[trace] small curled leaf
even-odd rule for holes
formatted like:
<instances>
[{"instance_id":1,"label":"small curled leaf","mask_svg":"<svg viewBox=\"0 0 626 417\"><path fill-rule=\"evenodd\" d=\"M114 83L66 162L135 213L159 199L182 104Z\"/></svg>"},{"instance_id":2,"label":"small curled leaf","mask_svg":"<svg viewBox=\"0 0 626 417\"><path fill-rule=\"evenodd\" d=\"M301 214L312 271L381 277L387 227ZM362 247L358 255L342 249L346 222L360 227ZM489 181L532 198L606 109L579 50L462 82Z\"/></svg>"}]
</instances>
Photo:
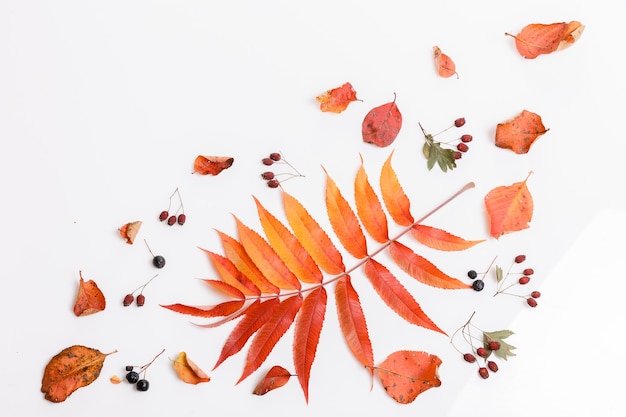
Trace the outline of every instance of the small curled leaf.
<instances>
[{"instance_id":1,"label":"small curled leaf","mask_svg":"<svg viewBox=\"0 0 626 417\"><path fill-rule=\"evenodd\" d=\"M280 366L276 365L271 368L256 386L254 390L253 389L253 394L258 395L264 395L271 391L279 388L287 384L291 376L291 372Z\"/></svg>"},{"instance_id":2,"label":"small curled leaf","mask_svg":"<svg viewBox=\"0 0 626 417\"><path fill-rule=\"evenodd\" d=\"M210 377L192 361L188 358L185 352L180 352L178 356L173 363L174 369L181 380L189 384L195 385L204 382L210 382Z\"/></svg>"}]
</instances>

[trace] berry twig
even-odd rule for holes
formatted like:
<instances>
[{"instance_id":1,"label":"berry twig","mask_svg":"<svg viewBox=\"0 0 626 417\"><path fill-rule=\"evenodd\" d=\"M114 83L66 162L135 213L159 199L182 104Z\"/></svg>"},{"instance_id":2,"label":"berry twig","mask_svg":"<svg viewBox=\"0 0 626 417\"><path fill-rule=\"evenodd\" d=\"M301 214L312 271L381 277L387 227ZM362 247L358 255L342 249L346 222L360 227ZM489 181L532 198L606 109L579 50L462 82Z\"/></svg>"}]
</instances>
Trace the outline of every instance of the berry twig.
<instances>
[{"instance_id":1,"label":"berry twig","mask_svg":"<svg viewBox=\"0 0 626 417\"><path fill-rule=\"evenodd\" d=\"M155 278L159 275L157 273L145 283L126 295L123 300L123 306L129 306L135 300L134 293L141 290L140 294L137 296L136 301L137 306L140 307L145 304L145 297L143 293L144 288Z\"/></svg>"},{"instance_id":2,"label":"berry twig","mask_svg":"<svg viewBox=\"0 0 626 417\"><path fill-rule=\"evenodd\" d=\"M521 285L526 285L531 281L531 277L534 273L534 268L526 268L519 272L512 271L514 266L523 262L526 260L526 256L522 254L516 256L505 274L503 270L500 266L496 266L496 278L497 284L496 291L493 296L495 297L499 294L504 294L525 299L527 303L530 307L537 307L537 300L542 294L538 291L533 291L529 294L522 295L522 294L511 292L509 290L514 287ZM512 275L522 275L515 281L505 286L507 279Z\"/></svg>"},{"instance_id":3,"label":"berry twig","mask_svg":"<svg viewBox=\"0 0 626 417\"><path fill-rule=\"evenodd\" d=\"M461 159L462 155L470 149L468 143L472 141L473 137L469 134L465 134L451 141L446 142L434 140L434 137L441 134L454 127L459 128L465 124L465 118L457 118L452 125L433 135L426 132L420 122L418 124L424 136L425 140L422 151L427 160L427 167L430 171L437 162L442 171L446 172L449 168L451 170L456 167L456 160Z\"/></svg>"},{"instance_id":4,"label":"berry twig","mask_svg":"<svg viewBox=\"0 0 626 417\"><path fill-rule=\"evenodd\" d=\"M261 162L267 166L271 166L278 163L286 164L291 170L291 172L276 173L273 171L266 171L261 174L262 178L267 181L268 187L273 188L277 188L282 183L290 179L298 177L304 177L304 175L297 170L291 163L287 161L281 153L277 152L273 152L268 155L268 157L262 158ZM288 177L280 181L278 179L279 176L286 176Z\"/></svg>"},{"instance_id":5,"label":"berry twig","mask_svg":"<svg viewBox=\"0 0 626 417\"><path fill-rule=\"evenodd\" d=\"M127 372L126 376L126 380L130 383L135 384L138 391L147 391L150 385L146 377L146 373L147 369L159 356L165 352L165 349L162 349L151 361L146 364L139 366L127 365L125 368Z\"/></svg>"}]
</instances>

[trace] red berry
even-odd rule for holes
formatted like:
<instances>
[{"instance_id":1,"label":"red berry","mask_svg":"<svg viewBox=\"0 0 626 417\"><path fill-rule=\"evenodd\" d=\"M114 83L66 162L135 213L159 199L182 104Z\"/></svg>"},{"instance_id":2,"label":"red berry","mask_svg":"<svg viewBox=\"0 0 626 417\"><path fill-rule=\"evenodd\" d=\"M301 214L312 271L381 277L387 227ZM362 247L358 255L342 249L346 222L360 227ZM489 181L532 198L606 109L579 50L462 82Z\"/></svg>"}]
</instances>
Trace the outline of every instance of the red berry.
<instances>
[{"instance_id":1,"label":"red berry","mask_svg":"<svg viewBox=\"0 0 626 417\"><path fill-rule=\"evenodd\" d=\"M477 354L482 357L485 358L487 357L489 353L488 352L484 347L479 347L476 351Z\"/></svg>"},{"instance_id":2,"label":"red berry","mask_svg":"<svg viewBox=\"0 0 626 417\"><path fill-rule=\"evenodd\" d=\"M521 276L518 281L520 283L518 284L524 285L530 282L530 277L526 276Z\"/></svg>"},{"instance_id":3,"label":"red berry","mask_svg":"<svg viewBox=\"0 0 626 417\"><path fill-rule=\"evenodd\" d=\"M128 294L124 297L123 304L125 306L129 306L134 301L134 297L132 294Z\"/></svg>"},{"instance_id":4,"label":"red berry","mask_svg":"<svg viewBox=\"0 0 626 417\"><path fill-rule=\"evenodd\" d=\"M278 153L274 152L269 155L269 158L274 161L278 161L281 160L281 156L280 153Z\"/></svg>"},{"instance_id":5,"label":"red berry","mask_svg":"<svg viewBox=\"0 0 626 417\"><path fill-rule=\"evenodd\" d=\"M267 172L263 172L261 175L264 180L270 180L274 178L275 176L275 174L274 173L270 171L265 171Z\"/></svg>"},{"instance_id":6,"label":"red berry","mask_svg":"<svg viewBox=\"0 0 626 417\"><path fill-rule=\"evenodd\" d=\"M169 216L169 215L168 211L165 210L161 212L159 216L159 220L162 221L166 220Z\"/></svg>"},{"instance_id":7,"label":"red berry","mask_svg":"<svg viewBox=\"0 0 626 417\"><path fill-rule=\"evenodd\" d=\"M490 341L488 345L490 350L495 351L499 350L500 348L500 343L497 341Z\"/></svg>"},{"instance_id":8,"label":"red berry","mask_svg":"<svg viewBox=\"0 0 626 417\"><path fill-rule=\"evenodd\" d=\"M462 152L467 152L469 148L465 143L462 142L457 145L457 149Z\"/></svg>"},{"instance_id":9,"label":"red berry","mask_svg":"<svg viewBox=\"0 0 626 417\"><path fill-rule=\"evenodd\" d=\"M457 127L460 127L464 125L465 123L465 119L463 118L459 118L454 121L454 125Z\"/></svg>"},{"instance_id":10,"label":"red berry","mask_svg":"<svg viewBox=\"0 0 626 417\"><path fill-rule=\"evenodd\" d=\"M268 187L273 188L277 188L279 185L279 181L275 179L272 179L267 182Z\"/></svg>"},{"instance_id":11,"label":"red berry","mask_svg":"<svg viewBox=\"0 0 626 417\"><path fill-rule=\"evenodd\" d=\"M522 263L524 260L525 262L526 256L524 255L517 255L514 260L515 260L516 263Z\"/></svg>"},{"instance_id":12,"label":"red berry","mask_svg":"<svg viewBox=\"0 0 626 417\"><path fill-rule=\"evenodd\" d=\"M471 363L475 362L476 359L474 355L470 353L465 353L463 357L465 361Z\"/></svg>"},{"instance_id":13,"label":"red berry","mask_svg":"<svg viewBox=\"0 0 626 417\"><path fill-rule=\"evenodd\" d=\"M538 303L537 302L535 298L529 298L525 301L527 301L527 304L531 307L536 307Z\"/></svg>"},{"instance_id":14,"label":"red berry","mask_svg":"<svg viewBox=\"0 0 626 417\"><path fill-rule=\"evenodd\" d=\"M177 219L178 218L174 215L171 215L168 219L167 224L171 226L172 225L176 223Z\"/></svg>"},{"instance_id":15,"label":"red berry","mask_svg":"<svg viewBox=\"0 0 626 417\"><path fill-rule=\"evenodd\" d=\"M137 306L141 307L142 306L145 304L145 296L143 294L139 294L137 297L136 302Z\"/></svg>"},{"instance_id":16,"label":"red berry","mask_svg":"<svg viewBox=\"0 0 626 417\"><path fill-rule=\"evenodd\" d=\"M528 269L524 269L523 274L526 275L532 275L534 272L535 271L531 268L526 268Z\"/></svg>"},{"instance_id":17,"label":"red berry","mask_svg":"<svg viewBox=\"0 0 626 417\"><path fill-rule=\"evenodd\" d=\"M537 299L535 298L539 298L541 295L542 294L538 291L534 291L531 293L531 297Z\"/></svg>"},{"instance_id":18,"label":"red berry","mask_svg":"<svg viewBox=\"0 0 626 417\"><path fill-rule=\"evenodd\" d=\"M184 213L179 215L178 214L177 221L179 225L183 225L186 221L186 216Z\"/></svg>"},{"instance_id":19,"label":"red berry","mask_svg":"<svg viewBox=\"0 0 626 417\"><path fill-rule=\"evenodd\" d=\"M473 140L473 136L469 134L465 134L461 136L461 141L467 143L467 142L471 142Z\"/></svg>"},{"instance_id":20,"label":"red berry","mask_svg":"<svg viewBox=\"0 0 626 417\"><path fill-rule=\"evenodd\" d=\"M275 162L272 159L268 158L264 158L261 160L263 164L268 166L273 164Z\"/></svg>"},{"instance_id":21,"label":"red berry","mask_svg":"<svg viewBox=\"0 0 626 417\"><path fill-rule=\"evenodd\" d=\"M479 369L479 374L483 379L487 379L489 376L489 372L487 368L486 367L482 367L480 368Z\"/></svg>"},{"instance_id":22,"label":"red berry","mask_svg":"<svg viewBox=\"0 0 626 417\"><path fill-rule=\"evenodd\" d=\"M462 153L458 151L456 151L454 155L454 159L456 159L457 160L462 158Z\"/></svg>"},{"instance_id":23,"label":"red berry","mask_svg":"<svg viewBox=\"0 0 626 417\"><path fill-rule=\"evenodd\" d=\"M496 372L499 370L498 366L495 362L491 361L489 361L488 360L487 365L489 369L490 370L495 373Z\"/></svg>"}]
</instances>

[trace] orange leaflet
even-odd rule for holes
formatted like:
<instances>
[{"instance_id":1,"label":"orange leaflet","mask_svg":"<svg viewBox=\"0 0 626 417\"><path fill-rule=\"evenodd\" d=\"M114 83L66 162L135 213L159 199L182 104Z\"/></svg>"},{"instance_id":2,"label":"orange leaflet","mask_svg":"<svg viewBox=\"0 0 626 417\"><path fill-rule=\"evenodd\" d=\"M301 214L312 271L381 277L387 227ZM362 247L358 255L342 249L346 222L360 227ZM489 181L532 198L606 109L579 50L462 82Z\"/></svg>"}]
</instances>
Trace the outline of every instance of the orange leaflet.
<instances>
[{"instance_id":1,"label":"orange leaflet","mask_svg":"<svg viewBox=\"0 0 626 417\"><path fill-rule=\"evenodd\" d=\"M269 244L255 231L245 225L234 215L241 244L250 258L266 278L269 281L278 288L290 290L300 290L301 284L297 277L291 272Z\"/></svg>"},{"instance_id":2,"label":"orange leaflet","mask_svg":"<svg viewBox=\"0 0 626 417\"><path fill-rule=\"evenodd\" d=\"M234 327L227 340L223 346L219 357L213 369L217 368L219 365L229 357L239 352L244 346L251 336L255 334L272 316L279 303L278 298L272 298L262 302L257 300L245 310L243 319Z\"/></svg>"},{"instance_id":3,"label":"orange leaflet","mask_svg":"<svg viewBox=\"0 0 626 417\"><path fill-rule=\"evenodd\" d=\"M211 287L219 291L224 294L236 299L242 300L246 299L244 293L236 287L222 281L216 280L206 279L201 280Z\"/></svg>"},{"instance_id":4,"label":"orange leaflet","mask_svg":"<svg viewBox=\"0 0 626 417\"><path fill-rule=\"evenodd\" d=\"M64 349L53 357L48 363L45 368L41 386L41 392L45 394L45 398L50 401L56 403L65 401L74 391L90 384L98 378L104 363L105 358L109 355L118 351L105 354L96 349L78 345L74 345Z\"/></svg>"},{"instance_id":5,"label":"orange leaflet","mask_svg":"<svg viewBox=\"0 0 626 417\"><path fill-rule=\"evenodd\" d=\"M222 172L222 171L231 167L235 159L231 157L219 156L206 156L198 155L194 161L194 172L198 173L202 175L217 175Z\"/></svg>"},{"instance_id":6,"label":"orange leaflet","mask_svg":"<svg viewBox=\"0 0 626 417\"><path fill-rule=\"evenodd\" d=\"M295 235L302 245L320 267L329 274L341 274L345 269L342 259L342 255L336 248L326 233L302 205L302 204L293 197L285 192L283 192L283 203L288 221Z\"/></svg>"},{"instance_id":7,"label":"orange leaflet","mask_svg":"<svg viewBox=\"0 0 626 417\"><path fill-rule=\"evenodd\" d=\"M274 311L270 319L265 322L253 338L251 345L249 349L244 370L238 382L240 382L260 367L280 339L286 332L292 324L296 316L302 305L303 300L302 295L299 293L282 301Z\"/></svg>"},{"instance_id":8,"label":"orange leaflet","mask_svg":"<svg viewBox=\"0 0 626 417\"><path fill-rule=\"evenodd\" d=\"M106 305L106 301L104 295L98 287L95 281L91 280L85 282L82 276L82 271L79 271L80 279L78 291L73 309L75 316L84 316L96 313L105 309Z\"/></svg>"},{"instance_id":9,"label":"orange leaflet","mask_svg":"<svg viewBox=\"0 0 626 417\"><path fill-rule=\"evenodd\" d=\"M410 201L404 192L399 182L396 174L391 165L393 150L381 168L380 185L383 201L390 215L395 222L402 226L409 226L413 224L414 219L410 212Z\"/></svg>"},{"instance_id":10,"label":"orange leaflet","mask_svg":"<svg viewBox=\"0 0 626 417\"><path fill-rule=\"evenodd\" d=\"M452 75L456 75L457 78L459 78L456 68L455 64L449 56L441 52L441 50L438 46L434 46L433 48L435 64L437 71L438 75L445 78L451 77Z\"/></svg>"},{"instance_id":11,"label":"orange leaflet","mask_svg":"<svg viewBox=\"0 0 626 417\"><path fill-rule=\"evenodd\" d=\"M229 259L222 256L201 248L209 257L216 270L224 282L236 288L244 294L250 296L259 296L261 293L260 289L249 279L242 273L236 267Z\"/></svg>"},{"instance_id":12,"label":"orange leaflet","mask_svg":"<svg viewBox=\"0 0 626 417\"><path fill-rule=\"evenodd\" d=\"M380 147L385 147L394 142L402 126L402 116L395 102L396 97L394 92L394 101L377 107L371 110L365 117L362 123L362 138L364 142L373 144Z\"/></svg>"},{"instance_id":13,"label":"orange leaflet","mask_svg":"<svg viewBox=\"0 0 626 417\"><path fill-rule=\"evenodd\" d=\"M366 321L358 295L352 286L350 276L346 275L337 280L335 291L335 297L339 322L344 337L349 348L356 359L364 366L368 369L372 369L374 361L372 345L369 335Z\"/></svg>"},{"instance_id":14,"label":"orange leaflet","mask_svg":"<svg viewBox=\"0 0 626 417\"><path fill-rule=\"evenodd\" d=\"M445 289L465 289L472 288L471 285L465 283L444 273L428 260L415 253L409 248L399 242L395 241L390 244L389 249L390 256L403 271L420 282L430 286Z\"/></svg>"},{"instance_id":15,"label":"orange leaflet","mask_svg":"<svg viewBox=\"0 0 626 417\"><path fill-rule=\"evenodd\" d=\"M253 394L258 395L264 395L271 391L279 388L286 385L292 375L289 371L284 368L280 366L273 366L266 374L260 382L258 383L253 391Z\"/></svg>"},{"instance_id":16,"label":"orange leaflet","mask_svg":"<svg viewBox=\"0 0 626 417\"><path fill-rule=\"evenodd\" d=\"M174 369L181 380L187 383L195 385L199 383L206 382L210 382L210 377L192 361L188 358L185 352L180 352L177 358L174 360L173 365Z\"/></svg>"},{"instance_id":17,"label":"orange leaflet","mask_svg":"<svg viewBox=\"0 0 626 417\"><path fill-rule=\"evenodd\" d=\"M451 234L444 230L437 228L420 224L416 224L411 228L411 233L414 238L421 243L431 248L444 251L458 251L467 249L479 243L484 242L484 240L467 240Z\"/></svg>"},{"instance_id":18,"label":"orange leaflet","mask_svg":"<svg viewBox=\"0 0 626 417\"><path fill-rule=\"evenodd\" d=\"M364 268L365 274L378 294L385 303L401 317L413 324L445 334L422 310L418 303L406 289L391 273L386 267L373 259L370 259L365 262Z\"/></svg>"},{"instance_id":19,"label":"orange leaflet","mask_svg":"<svg viewBox=\"0 0 626 417\"><path fill-rule=\"evenodd\" d=\"M495 143L498 147L512 150L518 154L524 154L528 152L532 144L542 135L548 131L543 124L540 116L524 109L520 114L504 123L499 123L496 128Z\"/></svg>"},{"instance_id":20,"label":"orange leaflet","mask_svg":"<svg viewBox=\"0 0 626 417\"><path fill-rule=\"evenodd\" d=\"M497 239L505 233L522 230L528 228L533 214L534 205L532 196L526 185L528 179L528 175L525 180L508 186L500 186L493 189L485 196L484 200L490 221L490 235Z\"/></svg>"},{"instance_id":21,"label":"orange leaflet","mask_svg":"<svg viewBox=\"0 0 626 417\"><path fill-rule=\"evenodd\" d=\"M326 195L326 206L329 219L335 233L346 250L353 256L359 259L367 257L367 249L366 240L356 215L345 198L344 198L333 180L327 174Z\"/></svg>"},{"instance_id":22,"label":"orange leaflet","mask_svg":"<svg viewBox=\"0 0 626 417\"><path fill-rule=\"evenodd\" d=\"M414 401L418 395L431 388L438 387L442 384L438 375L438 369L442 362L440 358L434 355L417 351L401 350L393 353L386 358L376 369L376 373L385 389L386 393L398 402L402 404L408 404Z\"/></svg>"},{"instance_id":23,"label":"orange leaflet","mask_svg":"<svg viewBox=\"0 0 626 417\"><path fill-rule=\"evenodd\" d=\"M357 212L365 228L372 237L379 243L384 243L388 241L388 228L387 219L379 199L369 182L367 174L363 166L363 160L361 156L361 165L357 173L355 180L355 197Z\"/></svg>"},{"instance_id":24,"label":"orange leaflet","mask_svg":"<svg viewBox=\"0 0 626 417\"><path fill-rule=\"evenodd\" d=\"M318 287L312 291L304 300L303 304L297 319L294 333L293 354L295 370L307 403L308 403L308 394L310 371L315 357L325 315L327 300L327 294L324 287Z\"/></svg>"},{"instance_id":25,"label":"orange leaflet","mask_svg":"<svg viewBox=\"0 0 626 417\"><path fill-rule=\"evenodd\" d=\"M160 305L162 307L181 314L185 314L205 318L211 318L215 317L228 316L238 311L244 306L245 300L236 300L234 301L228 301L212 306L190 306L178 303L167 305Z\"/></svg>"},{"instance_id":26,"label":"orange leaflet","mask_svg":"<svg viewBox=\"0 0 626 417\"><path fill-rule=\"evenodd\" d=\"M277 294L280 290L279 288L267 280L263 274L253 262L240 242L229 236L219 231L217 231L221 240L225 255L233 264L240 271L258 287L262 293L270 293Z\"/></svg>"},{"instance_id":27,"label":"orange leaflet","mask_svg":"<svg viewBox=\"0 0 626 417\"><path fill-rule=\"evenodd\" d=\"M322 94L316 97L316 101L320 103L320 108L322 112L327 112L340 113L346 109L351 102L359 100L356 96L356 92L350 83L347 82L340 87L329 90Z\"/></svg>"},{"instance_id":28,"label":"orange leaflet","mask_svg":"<svg viewBox=\"0 0 626 417\"><path fill-rule=\"evenodd\" d=\"M141 227L142 223L141 221L134 221L136 222L131 222L124 225L118 230L122 238L125 239L127 244L133 244L136 237Z\"/></svg>"},{"instance_id":29,"label":"orange leaflet","mask_svg":"<svg viewBox=\"0 0 626 417\"><path fill-rule=\"evenodd\" d=\"M254 198L257 208L260 221L268 241L271 246L286 265L293 273L301 282L317 284L322 282L323 276L318 266L303 246L293 234L274 216L262 206L258 199Z\"/></svg>"},{"instance_id":30,"label":"orange leaflet","mask_svg":"<svg viewBox=\"0 0 626 417\"><path fill-rule=\"evenodd\" d=\"M585 27L579 21L572 21L568 23L563 22L550 24L530 24L524 27L517 36L507 33L505 35L513 37L515 41L516 48L520 55L528 59L533 59L542 54L548 54L556 51L565 49L570 46L580 38Z\"/></svg>"}]
</instances>

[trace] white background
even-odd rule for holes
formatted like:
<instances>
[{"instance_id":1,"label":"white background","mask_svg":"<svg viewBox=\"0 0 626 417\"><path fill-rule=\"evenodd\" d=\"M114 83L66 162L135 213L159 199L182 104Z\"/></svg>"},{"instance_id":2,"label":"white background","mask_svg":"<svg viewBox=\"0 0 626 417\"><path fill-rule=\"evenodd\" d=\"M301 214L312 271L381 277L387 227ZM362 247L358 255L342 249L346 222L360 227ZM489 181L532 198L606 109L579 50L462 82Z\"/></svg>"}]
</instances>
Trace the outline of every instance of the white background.
<instances>
[{"instance_id":1,"label":"white background","mask_svg":"<svg viewBox=\"0 0 626 417\"><path fill-rule=\"evenodd\" d=\"M590 410L601 410L603 415L622 415L616 396L624 369L616 341L624 274L618 258L623 256L624 216L622 158L625 84L621 62L623 33L619 1L443 1L423 3L402 1L23 1L0 0L0 156L3 288L0 297L2 327L0 405L3 415L98 416L132 413L187 416L230 413L280 416L363 415L553 415L589 415ZM489 274L485 291L446 292L425 287L397 274L431 318L450 335L475 311L474 323L485 330L513 329L517 356L500 364L500 372L483 381L474 367L463 362L446 337L406 324L383 304L360 273L353 276L370 328L376 363L399 349L424 350L442 357L441 387L427 391L409 405L399 405L353 360L339 332L332 295L312 373L308 406L296 380L262 398L250 394L260 375L274 363L292 369L290 333L285 336L260 370L236 386L245 358L243 351L212 371L231 326L207 330L191 325L189 318L158 307L168 303L209 304L217 300L195 278L216 278L200 247L222 253L215 229L235 235L234 215L259 231L252 195L281 218L280 194L260 180L263 156L278 150L306 176L283 184L330 231L324 208L324 167L350 200L352 184L361 156L373 183L392 149L394 166L418 219L470 180L477 185L426 221L460 236L487 241L462 253L441 253L405 242L451 275L463 278L468 269L485 270L494 257L505 269L516 254L525 253L536 273L530 286L543 292L538 308L530 310L518 297L493 296L495 281ZM117 353L107 358L100 378L59 405L45 401L39 390L45 364L56 352L75 343ZM532 169L528 184L536 205L530 229L494 239L489 237L482 199L490 189L523 180ZM527 24L580 20L587 28L573 47L529 61L520 57L506 32L517 33ZM433 134L460 117L467 118L462 132L475 136L469 150L453 172L427 171L418 121ZM525 109L539 114L550 131L539 139L525 156L494 147L495 126ZM405 125L393 145L383 149L361 142L360 126L369 109L391 101L395 92ZM80 271L98 283L108 300L106 311L76 319L72 311ZM314 97L349 80L360 98L339 115L320 112ZM146 363L163 348L167 351L149 369L150 391L141 394L127 384L111 385L111 375L123 376L124 365ZM180 382L172 370L171 361L182 350L211 376L211 382L194 386ZM233 156L234 165L216 177L191 174L196 155ZM156 220L178 186L188 218L186 225L169 227ZM431 53L436 44L456 62L460 79L437 77ZM122 308L121 298L158 272L159 276L146 289L146 306ZM144 221L135 245L124 244L116 229L135 219ZM143 239L168 261L164 270L155 271ZM452 129L441 136L453 140L459 132Z\"/></svg>"}]
</instances>

